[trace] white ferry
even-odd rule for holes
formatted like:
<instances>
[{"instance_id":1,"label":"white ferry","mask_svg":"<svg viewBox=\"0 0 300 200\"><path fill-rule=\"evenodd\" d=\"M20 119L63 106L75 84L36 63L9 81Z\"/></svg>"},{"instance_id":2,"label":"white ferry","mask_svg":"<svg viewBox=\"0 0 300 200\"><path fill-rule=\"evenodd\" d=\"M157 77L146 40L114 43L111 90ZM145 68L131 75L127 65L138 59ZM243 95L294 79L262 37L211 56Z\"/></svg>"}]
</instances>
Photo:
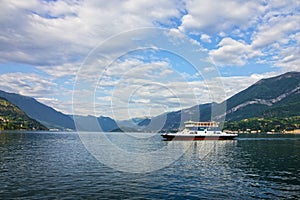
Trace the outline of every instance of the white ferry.
<instances>
[{"instance_id":1,"label":"white ferry","mask_svg":"<svg viewBox=\"0 0 300 200\"><path fill-rule=\"evenodd\" d=\"M219 124L216 122L200 122L188 121L186 122L185 123L185 127L181 132L173 133L165 133L161 135L164 139L169 140L227 140L232 139L238 136L238 134L231 134L223 132L219 129Z\"/></svg>"}]
</instances>

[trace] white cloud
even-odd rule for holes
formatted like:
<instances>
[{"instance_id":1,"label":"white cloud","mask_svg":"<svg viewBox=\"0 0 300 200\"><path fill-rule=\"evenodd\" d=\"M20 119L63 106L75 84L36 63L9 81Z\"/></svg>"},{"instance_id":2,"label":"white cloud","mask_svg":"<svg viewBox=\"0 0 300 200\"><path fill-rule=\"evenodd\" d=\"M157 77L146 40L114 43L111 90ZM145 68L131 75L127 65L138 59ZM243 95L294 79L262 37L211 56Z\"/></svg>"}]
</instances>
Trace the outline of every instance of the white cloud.
<instances>
[{"instance_id":1,"label":"white cloud","mask_svg":"<svg viewBox=\"0 0 300 200\"><path fill-rule=\"evenodd\" d=\"M231 38L226 38L222 39L220 43L218 44L219 48L214 50L211 50L209 54L217 65L223 66L230 65L234 65L241 66L245 64L249 58L251 58L255 56L261 55L261 53L257 50L253 50L251 46L242 41L237 41Z\"/></svg>"},{"instance_id":2,"label":"white cloud","mask_svg":"<svg viewBox=\"0 0 300 200\"><path fill-rule=\"evenodd\" d=\"M81 64L73 63L65 63L65 64L54 66L40 66L36 68L38 69L45 72L52 77L57 78L67 77L72 76L70 77L75 77L76 74L79 69L80 65Z\"/></svg>"},{"instance_id":3,"label":"white cloud","mask_svg":"<svg viewBox=\"0 0 300 200\"><path fill-rule=\"evenodd\" d=\"M269 1L271 2L257 1L246 2L235 0L228 0L220 2L216 0L210 1L196 1L192 0L182 1L160 0L155 2L142 0L121 1L48 1L1 1L1 23L3 27L0 31L0 39L1 51L0 62L22 62L39 65L62 65L71 61L83 59L94 45L112 35L128 29L155 25L159 23L166 24L173 24L172 18L180 18L185 9L186 14L182 17L182 21L179 30L201 34L201 40L205 42L211 42L211 36L205 33L220 33L221 38L232 34L243 38L243 29L254 28L255 33L252 37L252 47L260 48L275 42L288 43L287 36L293 31L299 30L299 17L296 11L298 6L296 2ZM241 59L234 59L233 63L243 64L247 61ZM281 17L280 13L285 13ZM220 57L220 61L225 60ZM288 14L295 13L295 15Z\"/></svg>"},{"instance_id":4,"label":"white cloud","mask_svg":"<svg viewBox=\"0 0 300 200\"><path fill-rule=\"evenodd\" d=\"M205 34L201 34L201 35L200 39L204 42L211 43L211 39L209 35Z\"/></svg>"},{"instance_id":5,"label":"white cloud","mask_svg":"<svg viewBox=\"0 0 300 200\"><path fill-rule=\"evenodd\" d=\"M177 100L177 98L180 92L184 91L183 94L187 94L189 90L186 86L180 89L179 85L174 83L174 81L182 79L181 85L186 84L179 74L174 71L169 63L163 60L157 60L155 59L151 62L146 62L136 59L126 59L124 60L119 60L109 67L101 77L96 93L97 99L97 116L104 112L107 112L106 108L109 106L114 112L114 118L122 118L126 119L132 117L150 115L157 115L168 110L172 110L181 108ZM184 98L190 98L189 94ZM105 90L107 94L103 94ZM184 102L185 107L187 102ZM132 116L128 116L129 113Z\"/></svg>"},{"instance_id":6,"label":"white cloud","mask_svg":"<svg viewBox=\"0 0 300 200\"><path fill-rule=\"evenodd\" d=\"M268 13L264 16L263 21L257 26L257 30L253 32L253 34L250 39L249 44L242 40L238 40L227 37L221 40L218 45L218 49L214 49L210 51L210 54L217 65L224 66L229 65L244 66L251 58L256 58L258 62L277 66L285 68L289 67L292 70L299 70L299 62L298 58L299 52L298 34L300 30L299 20L300 22L300 15L295 13L295 14L280 15L272 13L273 14Z\"/></svg>"},{"instance_id":7,"label":"white cloud","mask_svg":"<svg viewBox=\"0 0 300 200\"><path fill-rule=\"evenodd\" d=\"M267 21L259 26L257 31L253 36L253 40L252 44L253 48L263 48L274 43L285 44L286 44L290 41L289 40L288 36L300 31L300 25L299 23L300 19L300 15L296 15L280 16L275 15L270 18L267 19Z\"/></svg>"},{"instance_id":8,"label":"white cloud","mask_svg":"<svg viewBox=\"0 0 300 200\"><path fill-rule=\"evenodd\" d=\"M276 59L277 61L275 65L275 66L280 67L284 70L282 71L300 71L300 47L298 46L296 47L288 47L281 50L277 59Z\"/></svg>"},{"instance_id":9,"label":"white cloud","mask_svg":"<svg viewBox=\"0 0 300 200\"><path fill-rule=\"evenodd\" d=\"M0 31L0 41L1 51L0 62L20 62L37 65L60 65L65 63L83 58L95 45L111 36L130 29L153 26L157 23L173 23L171 19L179 17L183 4L179 1L176 3L170 0L150 1L127 1L121 2L116 0L112 1L102 1L98 0L88 1L11 1L6 0L1 2L0 10L2 27Z\"/></svg>"},{"instance_id":10,"label":"white cloud","mask_svg":"<svg viewBox=\"0 0 300 200\"><path fill-rule=\"evenodd\" d=\"M187 12L182 18L182 22L178 29L184 32L195 35L200 34L200 39L204 42L219 41L218 45L216 49L209 49L210 54L217 65L222 66L243 66L250 60L256 59L257 62L278 66L284 69L289 65L291 69L298 69L298 54L296 36L300 29L300 25L299 2L295 1L290 2L284 1L255 1L247 2L236 0L228 0L220 2L216 0L210 1L201 1L187 0L186 5Z\"/></svg>"},{"instance_id":11,"label":"white cloud","mask_svg":"<svg viewBox=\"0 0 300 200\"><path fill-rule=\"evenodd\" d=\"M251 45L253 49L259 49L266 55L268 55L267 61L275 66L282 68L282 71L300 71L300 64L299 35L300 27L299 20L300 22L299 4L295 4L295 2L291 2L291 4L286 4L286 2L280 2L276 1L269 5L270 11L264 16L263 21L258 27L256 32L253 33L252 40L253 40ZM277 8L274 10L271 8Z\"/></svg>"},{"instance_id":12,"label":"white cloud","mask_svg":"<svg viewBox=\"0 0 300 200\"><path fill-rule=\"evenodd\" d=\"M227 0L221 2L217 0L212 0L208 1L204 0L186 0L186 6L187 14L182 17L182 23L179 29L186 32L201 31L212 33L216 33L220 31L226 31L230 30L235 27L239 27L243 29L247 28L258 20L258 17L265 9L263 5L263 1L249 1Z\"/></svg>"},{"instance_id":13,"label":"white cloud","mask_svg":"<svg viewBox=\"0 0 300 200\"><path fill-rule=\"evenodd\" d=\"M49 99L48 97L44 98L46 97L34 98L38 101L42 103L55 109L56 110L66 114L72 114L72 102L68 100L69 101L61 101L60 99L53 97L50 95Z\"/></svg>"},{"instance_id":14,"label":"white cloud","mask_svg":"<svg viewBox=\"0 0 300 200\"><path fill-rule=\"evenodd\" d=\"M54 92L53 87L56 87L56 84L48 80L46 80L42 77L36 74L32 73L24 73L19 72L15 73L11 73L1 74L0 77L1 81L0 84L0 88L5 91L9 92L18 93L22 95L34 97L42 97L49 94Z\"/></svg>"}]
</instances>

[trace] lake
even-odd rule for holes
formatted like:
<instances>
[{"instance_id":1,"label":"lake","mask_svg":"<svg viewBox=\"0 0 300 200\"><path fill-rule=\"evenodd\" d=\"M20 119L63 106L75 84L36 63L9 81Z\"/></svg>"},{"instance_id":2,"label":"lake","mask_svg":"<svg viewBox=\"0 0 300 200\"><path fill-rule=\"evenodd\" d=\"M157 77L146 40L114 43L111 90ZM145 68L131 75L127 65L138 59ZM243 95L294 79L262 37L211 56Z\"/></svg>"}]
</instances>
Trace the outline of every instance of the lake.
<instances>
[{"instance_id":1,"label":"lake","mask_svg":"<svg viewBox=\"0 0 300 200\"><path fill-rule=\"evenodd\" d=\"M123 133L106 133L105 136L120 149L124 149L137 155L145 155L149 152L171 146L175 149L185 147L185 152L168 165L151 171L149 165L157 166L167 160L167 154L162 153L155 164L142 157L140 166L125 159L120 165L130 166L119 171L117 166L110 166L101 162L93 156L82 142L81 136L76 133L24 132L6 132L0 134L0 199L262 199L300 199L300 135L287 135L247 134L239 136L236 140L228 141L181 141L170 143L162 140L159 135L152 135L148 137L131 135L129 136ZM108 155L115 156L109 149L103 155ZM97 133L87 134L93 138ZM147 169L147 172L142 173L143 169ZM130 171L135 164L132 174Z\"/></svg>"}]
</instances>

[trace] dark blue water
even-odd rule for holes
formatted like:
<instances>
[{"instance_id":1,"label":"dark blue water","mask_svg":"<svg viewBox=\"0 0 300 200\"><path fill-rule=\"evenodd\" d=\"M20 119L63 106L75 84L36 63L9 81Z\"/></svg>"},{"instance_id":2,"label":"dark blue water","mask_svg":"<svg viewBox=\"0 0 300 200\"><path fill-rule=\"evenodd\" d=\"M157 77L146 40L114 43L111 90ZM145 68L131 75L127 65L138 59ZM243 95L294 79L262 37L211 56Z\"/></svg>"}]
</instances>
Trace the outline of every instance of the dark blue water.
<instances>
[{"instance_id":1,"label":"dark blue water","mask_svg":"<svg viewBox=\"0 0 300 200\"><path fill-rule=\"evenodd\" d=\"M118 171L102 164L87 151L76 133L31 133L0 133L0 199L225 199L300 199L300 135L243 135L233 141L215 141L212 149L206 155L202 154L203 141L194 141L185 154L172 164L162 169L148 173L128 173ZM158 135L148 140L139 140L130 148L139 148L143 151L167 145L167 141L162 141ZM109 137L123 147L132 146L130 142L120 133L110 133Z\"/></svg>"}]
</instances>

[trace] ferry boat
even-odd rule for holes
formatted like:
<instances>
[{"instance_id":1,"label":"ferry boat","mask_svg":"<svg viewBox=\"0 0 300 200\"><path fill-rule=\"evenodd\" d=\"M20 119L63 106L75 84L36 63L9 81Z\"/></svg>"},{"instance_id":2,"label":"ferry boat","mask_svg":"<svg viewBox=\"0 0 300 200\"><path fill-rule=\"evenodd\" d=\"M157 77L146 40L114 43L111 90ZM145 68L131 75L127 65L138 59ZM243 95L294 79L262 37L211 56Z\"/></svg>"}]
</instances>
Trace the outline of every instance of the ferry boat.
<instances>
[{"instance_id":1,"label":"ferry boat","mask_svg":"<svg viewBox=\"0 0 300 200\"><path fill-rule=\"evenodd\" d=\"M175 133L165 133L161 135L165 140L217 140L228 140L233 139L239 135L237 134L231 134L223 132L219 129L219 125L218 122L200 122L188 121L186 122L185 123L185 127L182 131Z\"/></svg>"}]
</instances>

